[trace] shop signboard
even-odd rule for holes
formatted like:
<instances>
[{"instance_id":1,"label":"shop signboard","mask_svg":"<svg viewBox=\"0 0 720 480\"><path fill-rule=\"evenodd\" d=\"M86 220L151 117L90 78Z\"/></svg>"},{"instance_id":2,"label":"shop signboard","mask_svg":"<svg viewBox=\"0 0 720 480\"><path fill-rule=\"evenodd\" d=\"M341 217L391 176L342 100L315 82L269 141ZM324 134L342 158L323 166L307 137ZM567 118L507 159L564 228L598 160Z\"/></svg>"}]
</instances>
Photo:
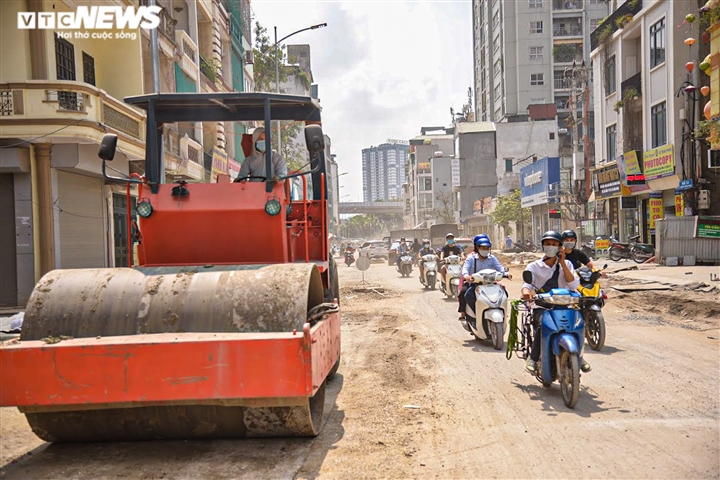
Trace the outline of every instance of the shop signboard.
<instances>
[{"instance_id":1,"label":"shop signboard","mask_svg":"<svg viewBox=\"0 0 720 480\"><path fill-rule=\"evenodd\" d=\"M561 210L557 209L549 209L548 214L550 219L561 219L562 217Z\"/></svg>"},{"instance_id":2,"label":"shop signboard","mask_svg":"<svg viewBox=\"0 0 720 480\"><path fill-rule=\"evenodd\" d=\"M649 187L646 183L644 174L641 169L642 162L641 158L641 152L635 151L631 151L619 156L617 164L622 187L623 195L635 195L645 191L649 191ZM632 182L628 179L631 178Z\"/></svg>"},{"instance_id":3,"label":"shop signboard","mask_svg":"<svg viewBox=\"0 0 720 480\"><path fill-rule=\"evenodd\" d=\"M452 185L454 187L458 187L461 185L460 180L460 160L454 157L451 161L451 165Z\"/></svg>"},{"instance_id":4,"label":"shop signboard","mask_svg":"<svg viewBox=\"0 0 720 480\"><path fill-rule=\"evenodd\" d=\"M698 216L696 219L696 237L701 238L720 238L720 216Z\"/></svg>"},{"instance_id":5,"label":"shop signboard","mask_svg":"<svg viewBox=\"0 0 720 480\"><path fill-rule=\"evenodd\" d=\"M678 194L680 195L675 195L675 215L678 217L684 216L684 198L682 194Z\"/></svg>"},{"instance_id":6,"label":"shop signboard","mask_svg":"<svg viewBox=\"0 0 720 480\"><path fill-rule=\"evenodd\" d=\"M596 198L609 198L616 197L621 195L621 189L620 176L617 164L606 166L595 170L593 173L595 177L596 193Z\"/></svg>"},{"instance_id":7,"label":"shop signboard","mask_svg":"<svg viewBox=\"0 0 720 480\"><path fill-rule=\"evenodd\" d=\"M483 210L483 201L482 199L478 199L473 202L473 214L481 213Z\"/></svg>"},{"instance_id":8,"label":"shop signboard","mask_svg":"<svg viewBox=\"0 0 720 480\"><path fill-rule=\"evenodd\" d=\"M678 187L675 191L677 193L692 189L693 187L693 183L692 179L684 179L686 180L681 180Z\"/></svg>"},{"instance_id":9,"label":"shop signboard","mask_svg":"<svg viewBox=\"0 0 720 480\"><path fill-rule=\"evenodd\" d=\"M217 147L213 147L212 164L212 173L216 175L221 174L228 174L228 154L224 150Z\"/></svg>"},{"instance_id":10,"label":"shop signboard","mask_svg":"<svg viewBox=\"0 0 720 480\"><path fill-rule=\"evenodd\" d=\"M622 197L621 198L621 207L619 207L623 210L632 210L637 209L637 197L635 196L624 196Z\"/></svg>"},{"instance_id":11,"label":"shop signboard","mask_svg":"<svg viewBox=\"0 0 720 480\"><path fill-rule=\"evenodd\" d=\"M663 200L661 196L659 197L652 197L648 200L649 228L651 234L655 234L655 230L656 220L663 218Z\"/></svg>"},{"instance_id":12,"label":"shop signboard","mask_svg":"<svg viewBox=\"0 0 720 480\"><path fill-rule=\"evenodd\" d=\"M239 174L241 167L241 163L238 162L231 158L228 158L228 172L230 176L231 180L234 180Z\"/></svg>"},{"instance_id":13,"label":"shop signboard","mask_svg":"<svg viewBox=\"0 0 720 480\"><path fill-rule=\"evenodd\" d=\"M610 240L608 239L596 239L594 244L595 248L596 251L600 250L600 251L604 250L608 250L610 246Z\"/></svg>"},{"instance_id":14,"label":"shop signboard","mask_svg":"<svg viewBox=\"0 0 720 480\"><path fill-rule=\"evenodd\" d=\"M548 185L560 182L560 166L559 157L544 157L520 169L521 203L522 207L527 207L545 204L548 202Z\"/></svg>"},{"instance_id":15,"label":"shop signboard","mask_svg":"<svg viewBox=\"0 0 720 480\"><path fill-rule=\"evenodd\" d=\"M643 152L643 156L644 172L646 181L666 177L675 174L674 149L672 143Z\"/></svg>"}]
</instances>

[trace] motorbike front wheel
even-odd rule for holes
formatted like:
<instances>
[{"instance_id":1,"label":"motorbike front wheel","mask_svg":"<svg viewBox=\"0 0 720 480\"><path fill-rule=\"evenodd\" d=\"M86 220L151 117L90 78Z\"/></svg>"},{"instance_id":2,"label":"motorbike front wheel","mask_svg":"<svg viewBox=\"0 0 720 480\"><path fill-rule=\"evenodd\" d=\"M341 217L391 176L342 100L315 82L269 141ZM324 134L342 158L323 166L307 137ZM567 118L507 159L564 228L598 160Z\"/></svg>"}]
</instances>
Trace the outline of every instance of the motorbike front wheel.
<instances>
[{"instance_id":1,"label":"motorbike front wheel","mask_svg":"<svg viewBox=\"0 0 720 480\"><path fill-rule=\"evenodd\" d=\"M489 328L490 334L494 349L499 350L502 348L504 341L504 337L503 324L494 322L490 322Z\"/></svg>"},{"instance_id":2,"label":"motorbike front wheel","mask_svg":"<svg viewBox=\"0 0 720 480\"><path fill-rule=\"evenodd\" d=\"M609 253L609 258L614 261L618 261L622 259L623 258L621 254L618 250L614 248L610 248Z\"/></svg>"},{"instance_id":3,"label":"motorbike front wheel","mask_svg":"<svg viewBox=\"0 0 720 480\"><path fill-rule=\"evenodd\" d=\"M642 252L638 250L634 250L632 253L632 258L636 263L641 264L648 260L652 256L650 255Z\"/></svg>"},{"instance_id":4,"label":"motorbike front wheel","mask_svg":"<svg viewBox=\"0 0 720 480\"><path fill-rule=\"evenodd\" d=\"M559 379L564 404L569 408L574 408L578 400L579 394L579 367L578 356L565 350L561 352Z\"/></svg>"},{"instance_id":5,"label":"motorbike front wheel","mask_svg":"<svg viewBox=\"0 0 720 480\"><path fill-rule=\"evenodd\" d=\"M602 349L604 345L606 336L606 329L604 319L602 312L591 310L587 313L585 324L585 335L589 345L592 350L598 351Z\"/></svg>"},{"instance_id":6,"label":"motorbike front wheel","mask_svg":"<svg viewBox=\"0 0 720 480\"><path fill-rule=\"evenodd\" d=\"M433 277L431 277L429 281L431 290L435 290L436 288L436 279L433 275Z\"/></svg>"}]
</instances>

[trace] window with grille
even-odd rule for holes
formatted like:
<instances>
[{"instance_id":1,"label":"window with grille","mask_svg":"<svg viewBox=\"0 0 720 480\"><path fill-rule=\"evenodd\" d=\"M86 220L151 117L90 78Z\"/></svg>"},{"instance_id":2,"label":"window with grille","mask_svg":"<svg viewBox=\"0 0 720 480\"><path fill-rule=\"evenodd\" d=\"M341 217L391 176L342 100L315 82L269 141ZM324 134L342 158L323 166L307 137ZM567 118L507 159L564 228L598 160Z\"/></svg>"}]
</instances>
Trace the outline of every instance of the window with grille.
<instances>
[{"instance_id":1,"label":"window with grille","mask_svg":"<svg viewBox=\"0 0 720 480\"><path fill-rule=\"evenodd\" d=\"M529 0L528 4L529 8L542 8L543 6L543 0Z\"/></svg>"},{"instance_id":2,"label":"window with grille","mask_svg":"<svg viewBox=\"0 0 720 480\"><path fill-rule=\"evenodd\" d=\"M531 74L530 77L530 82L532 86L540 86L544 85L544 74L540 73L536 73L538 74Z\"/></svg>"},{"instance_id":3,"label":"window with grille","mask_svg":"<svg viewBox=\"0 0 720 480\"><path fill-rule=\"evenodd\" d=\"M665 60L665 20L662 19L650 27L650 63L652 68L664 62Z\"/></svg>"},{"instance_id":4,"label":"window with grille","mask_svg":"<svg viewBox=\"0 0 720 480\"><path fill-rule=\"evenodd\" d=\"M55 40L56 66L57 80L76 80L76 75L74 51L74 46L66 40L56 35Z\"/></svg>"},{"instance_id":5,"label":"window with grille","mask_svg":"<svg viewBox=\"0 0 720 480\"><path fill-rule=\"evenodd\" d=\"M543 58L543 47L541 46L537 46L535 47L529 47L529 60L542 60Z\"/></svg>"},{"instance_id":6,"label":"window with grille","mask_svg":"<svg viewBox=\"0 0 720 480\"><path fill-rule=\"evenodd\" d=\"M652 141L652 148L654 148L665 145L667 143L666 126L666 102L659 103L651 108L651 119Z\"/></svg>"},{"instance_id":7,"label":"window with grille","mask_svg":"<svg viewBox=\"0 0 720 480\"><path fill-rule=\"evenodd\" d=\"M590 18L589 27L591 32L597 29L599 21L602 20L599 18L592 18L591 20Z\"/></svg>"},{"instance_id":8,"label":"window with grille","mask_svg":"<svg viewBox=\"0 0 720 480\"><path fill-rule=\"evenodd\" d=\"M541 21L531 21L530 24L529 33L532 34L542 34L543 32L543 22Z\"/></svg>"},{"instance_id":9,"label":"window with grille","mask_svg":"<svg viewBox=\"0 0 720 480\"><path fill-rule=\"evenodd\" d=\"M94 58L83 51L82 53L83 63L83 72L84 82L94 86L96 85L95 73L94 62Z\"/></svg>"}]
</instances>

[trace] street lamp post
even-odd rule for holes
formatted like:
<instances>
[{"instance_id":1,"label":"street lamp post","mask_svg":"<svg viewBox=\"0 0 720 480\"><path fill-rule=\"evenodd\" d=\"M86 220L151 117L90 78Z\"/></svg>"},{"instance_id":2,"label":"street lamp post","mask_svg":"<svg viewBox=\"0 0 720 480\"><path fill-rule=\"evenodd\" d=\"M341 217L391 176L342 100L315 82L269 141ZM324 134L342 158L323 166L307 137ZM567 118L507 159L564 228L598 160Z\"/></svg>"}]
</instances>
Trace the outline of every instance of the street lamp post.
<instances>
[{"instance_id":1,"label":"street lamp post","mask_svg":"<svg viewBox=\"0 0 720 480\"><path fill-rule=\"evenodd\" d=\"M277 26L274 27L274 37L275 41L273 46L275 51L275 57L276 83L275 87L276 93L279 93L279 71L278 48L278 44L284 40L294 35L308 30L312 30L328 26L327 23L321 23L304 28L291 33L282 38L278 41L277 34ZM278 146L278 153L280 153L281 147L281 127L279 119L277 124Z\"/></svg>"}]
</instances>

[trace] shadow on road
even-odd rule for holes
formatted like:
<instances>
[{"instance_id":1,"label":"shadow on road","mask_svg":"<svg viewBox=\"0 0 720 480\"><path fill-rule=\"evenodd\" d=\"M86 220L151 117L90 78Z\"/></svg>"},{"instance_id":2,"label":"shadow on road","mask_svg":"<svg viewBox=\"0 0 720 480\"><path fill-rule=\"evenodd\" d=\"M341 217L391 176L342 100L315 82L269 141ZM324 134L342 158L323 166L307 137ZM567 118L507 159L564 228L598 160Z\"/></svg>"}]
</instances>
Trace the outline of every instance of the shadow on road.
<instances>
[{"instance_id":1,"label":"shadow on road","mask_svg":"<svg viewBox=\"0 0 720 480\"><path fill-rule=\"evenodd\" d=\"M506 354L505 345L499 350L494 349L491 340L484 340L480 341L473 338L471 339L466 339L462 345L467 348L472 348L473 351L478 352L489 352L499 353Z\"/></svg>"},{"instance_id":2,"label":"shadow on road","mask_svg":"<svg viewBox=\"0 0 720 480\"><path fill-rule=\"evenodd\" d=\"M586 347L585 352L585 353L589 353L592 355L611 355L615 353L622 352L626 350L622 350L615 347L605 345L600 351L596 351L592 350L588 347Z\"/></svg>"},{"instance_id":3,"label":"shadow on road","mask_svg":"<svg viewBox=\"0 0 720 480\"><path fill-rule=\"evenodd\" d=\"M542 410L550 416L556 416L561 413L573 413L581 417L589 418L592 414L617 409L617 407L601 407L605 402L599 399L593 390L588 387L581 384L579 398L575 408L571 409L565 406L562 397L559 384L555 382L549 387L545 387L539 384L535 384L527 385L513 382L514 386L526 393L531 400L542 402Z\"/></svg>"},{"instance_id":4,"label":"shadow on road","mask_svg":"<svg viewBox=\"0 0 720 480\"><path fill-rule=\"evenodd\" d=\"M293 478L301 470L306 478L316 477L327 454L344 435L343 421L346 414L336 406L336 400L344 382L343 376L339 373L327 384L323 429L317 437L173 441L117 442L85 444L44 444L0 469L0 479L52 478L134 478L138 479L175 478Z\"/></svg>"}]
</instances>

